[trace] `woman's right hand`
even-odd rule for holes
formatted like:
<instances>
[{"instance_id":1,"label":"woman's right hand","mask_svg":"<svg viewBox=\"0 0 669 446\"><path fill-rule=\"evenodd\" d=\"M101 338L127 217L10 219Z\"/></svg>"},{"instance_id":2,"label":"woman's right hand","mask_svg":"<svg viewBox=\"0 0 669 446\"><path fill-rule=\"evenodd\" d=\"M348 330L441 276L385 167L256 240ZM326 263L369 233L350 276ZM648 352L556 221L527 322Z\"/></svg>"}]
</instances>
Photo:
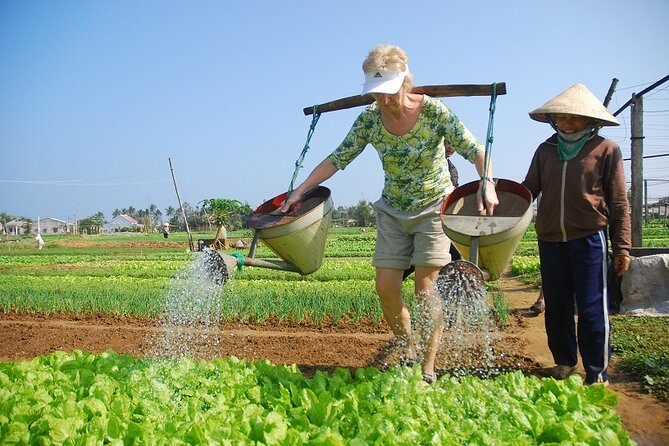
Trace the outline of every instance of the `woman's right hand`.
<instances>
[{"instance_id":1,"label":"woman's right hand","mask_svg":"<svg viewBox=\"0 0 669 446\"><path fill-rule=\"evenodd\" d=\"M288 213L290 210L290 208L301 200L303 194L295 189L290 195L283 203L279 209L280 212L284 213Z\"/></svg>"},{"instance_id":2,"label":"woman's right hand","mask_svg":"<svg viewBox=\"0 0 669 446\"><path fill-rule=\"evenodd\" d=\"M328 179L338 171L338 168L336 167L326 158L310 173L306 180L293 190L289 197L278 210L283 213L289 212L291 207L301 201L305 193L312 188L317 186L324 181Z\"/></svg>"}]
</instances>

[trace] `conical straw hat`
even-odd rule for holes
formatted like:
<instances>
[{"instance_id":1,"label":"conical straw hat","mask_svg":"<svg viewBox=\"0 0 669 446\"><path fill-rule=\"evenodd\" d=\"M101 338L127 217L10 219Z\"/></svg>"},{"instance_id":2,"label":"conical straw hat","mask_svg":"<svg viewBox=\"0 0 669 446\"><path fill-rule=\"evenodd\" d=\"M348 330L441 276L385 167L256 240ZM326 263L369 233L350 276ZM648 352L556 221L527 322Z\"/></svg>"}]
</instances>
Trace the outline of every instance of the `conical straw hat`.
<instances>
[{"instance_id":1,"label":"conical straw hat","mask_svg":"<svg viewBox=\"0 0 669 446\"><path fill-rule=\"evenodd\" d=\"M583 116L591 118L597 121L599 125L606 126L615 126L620 125L618 121L588 89L583 83L577 83L540 107L530 112L529 115L532 119L542 122L549 122L548 115L553 114L566 114Z\"/></svg>"}]
</instances>

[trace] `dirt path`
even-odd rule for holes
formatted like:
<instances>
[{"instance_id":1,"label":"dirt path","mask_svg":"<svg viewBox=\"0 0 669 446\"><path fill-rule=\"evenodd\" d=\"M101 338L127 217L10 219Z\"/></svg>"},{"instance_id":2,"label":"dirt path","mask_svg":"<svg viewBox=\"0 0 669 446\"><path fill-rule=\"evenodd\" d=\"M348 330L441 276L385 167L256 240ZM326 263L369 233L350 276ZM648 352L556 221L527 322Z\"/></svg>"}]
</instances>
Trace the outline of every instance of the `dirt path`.
<instances>
[{"instance_id":1,"label":"dirt path","mask_svg":"<svg viewBox=\"0 0 669 446\"><path fill-rule=\"evenodd\" d=\"M276 364L296 364L308 375L317 370L331 371L337 367L355 368L373 366L382 368L398 360L398 352L392 346L391 337L386 326L363 323L322 327L292 326L277 324L250 325L246 324L225 324L216 335L217 345L213 347L208 343L195 347L193 355L202 357L233 356L250 359L267 359ZM140 356L146 356L162 332L156 321L125 318L35 315L0 312L0 360L28 359L58 350L70 351L76 349L100 352L111 349L117 352ZM543 315L533 316L526 310L535 300L537 291L511 280L503 280L502 285L506 302L512 314L509 326L492 340L497 366L504 369L517 369L536 374L540 368L554 365L546 344ZM669 445L669 406L641 392L638 385L615 371L615 359L610 373L611 389L619 395L617 409L625 427L640 445Z\"/></svg>"}]
</instances>

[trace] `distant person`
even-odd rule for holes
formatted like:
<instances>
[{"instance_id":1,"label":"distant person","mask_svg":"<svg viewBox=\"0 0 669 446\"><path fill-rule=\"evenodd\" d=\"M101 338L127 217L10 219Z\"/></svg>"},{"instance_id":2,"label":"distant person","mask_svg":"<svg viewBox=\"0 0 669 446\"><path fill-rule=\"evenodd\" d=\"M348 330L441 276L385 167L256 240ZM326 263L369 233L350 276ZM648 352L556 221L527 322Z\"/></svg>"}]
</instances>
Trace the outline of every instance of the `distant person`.
<instances>
[{"instance_id":1,"label":"distant person","mask_svg":"<svg viewBox=\"0 0 669 446\"><path fill-rule=\"evenodd\" d=\"M42 234L37 233L35 238L37 242L38 249L40 250L44 248L45 243L41 235Z\"/></svg>"},{"instance_id":2,"label":"distant person","mask_svg":"<svg viewBox=\"0 0 669 446\"><path fill-rule=\"evenodd\" d=\"M575 371L580 353L585 371L585 384L599 383L608 384L607 370L611 352L607 289L608 241L609 236L613 253L613 267L617 276L621 276L629 269L631 242L630 237L631 227L622 155L617 143L598 135L601 126L619 125L618 121L584 85L579 83L574 85L529 114L532 119L550 124L556 133L538 146L523 182L535 198L542 194L538 207L536 222L543 296L545 301L545 322L549 348L556 364L548 373L556 379L565 379ZM578 329L574 320L578 312Z\"/></svg>"},{"instance_id":3,"label":"distant person","mask_svg":"<svg viewBox=\"0 0 669 446\"><path fill-rule=\"evenodd\" d=\"M411 93L413 76L409 71L407 53L397 46L379 45L371 50L362 65L365 78L362 95L370 94L375 101L360 113L342 143L308 175L307 179L296 188L280 209L287 213L293 205L300 202L304 194L345 168L370 144L378 151L384 173L384 183L381 197L374 205L377 217L377 236L373 263L376 269L376 288L385 320L405 349L402 364L421 363L424 381L430 383L436 380L434 365L444 323L434 298L434 284L441 268L451 260L449 250L450 241L443 231L440 215L441 206L446 196L453 190L444 153L444 141L475 166L480 176L484 175L484 147L442 101L420 94ZM402 299L402 280L404 271L412 265L416 266L415 293L420 304L431 309L422 358L416 349L409 312ZM491 215L498 202L494 185L488 177L483 177L480 182L490 181L486 196L477 193L479 213Z\"/></svg>"},{"instance_id":4,"label":"distant person","mask_svg":"<svg viewBox=\"0 0 669 446\"><path fill-rule=\"evenodd\" d=\"M221 249L226 249L227 247L227 242L228 234L225 225L220 225L218 229L217 236L217 245L214 247Z\"/></svg>"},{"instance_id":5,"label":"distant person","mask_svg":"<svg viewBox=\"0 0 669 446\"><path fill-rule=\"evenodd\" d=\"M162 226L162 232L165 239L166 239L169 237L170 233L169 224L168 222L164 222Z\"/></svg>"}]
</instances>

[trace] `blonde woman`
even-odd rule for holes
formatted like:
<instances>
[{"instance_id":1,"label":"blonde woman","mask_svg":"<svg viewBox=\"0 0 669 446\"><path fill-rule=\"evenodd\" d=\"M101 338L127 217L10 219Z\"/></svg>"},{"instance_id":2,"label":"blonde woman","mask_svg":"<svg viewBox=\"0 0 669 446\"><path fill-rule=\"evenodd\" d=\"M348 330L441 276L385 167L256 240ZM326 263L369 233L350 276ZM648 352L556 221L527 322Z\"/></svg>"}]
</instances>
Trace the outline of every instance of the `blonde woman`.
<instances>
[{"instance_id":1,"label":"blonde woman","mask_svg":"<svg viewBox=\"0 0 669 446\"><path fill-rule=\"evenodd\" d=\"M479 213L491 215L498 202L490 169L483 178L485 149L449 108L443 102L424 95L411 93L413 77L409 70L407 53L397 46L379 45L370 51L362 66L365 78L362 94L371 94L375 101L359 115L342 143L308 175L307 179L295 189L281 209L285 213L310 189L317 186L347 166L369 145L375 148L381 160L385 176L381 197L374 205L377 216L377 237L373 263L376 269L376 287L385 320L404 347L403 364L421 362L424 380L429 383L436 381L435 362L443 325L443 317L438 300L434 298L434 284L441 268L451 260L449 252L450 241L444 233L440 218L440 208L445 197L454 189L444 154L444 143L475 165L482 182L488 181L485 200L479 195ZM418 302L430 309L431 320L422 337L426 341L419 352L413 335L410 316L401 296L403 272L413 264L415 268L415 291Z\"/></svg>"}]
</instances>

